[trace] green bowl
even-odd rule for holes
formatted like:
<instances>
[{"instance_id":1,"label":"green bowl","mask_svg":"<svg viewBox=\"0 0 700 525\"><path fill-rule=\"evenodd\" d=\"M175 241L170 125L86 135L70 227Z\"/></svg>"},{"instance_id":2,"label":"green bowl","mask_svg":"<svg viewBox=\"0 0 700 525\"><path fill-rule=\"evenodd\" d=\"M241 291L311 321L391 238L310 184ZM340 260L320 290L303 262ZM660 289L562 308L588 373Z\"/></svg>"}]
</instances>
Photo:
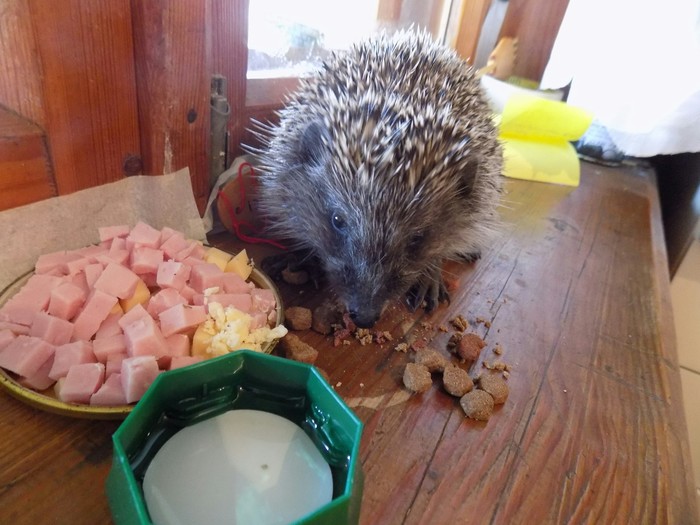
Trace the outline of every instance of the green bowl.
<instances>
[{"instance_id":1,"label":"green bowl","mask_svg":"<svg viewBox=\"0 0 700 525\"><path fill-rule=\"evenodd\" d=\"M363 477L359 459L359 448L363 424L333 390L313 366L247 350L241 350L184 368L161 374L113 435L113 463L106 482L106 491L115 525L152 524L143 495L142 480L149 463L161 446L180 429L231 410L240 409L261 410L284 417L301 427L312 440L330 466L333 479L333 499L327 504L296 522L300 525L333 525L354 524L358 523L363 484Z\"/></svg>"}]
</instances>

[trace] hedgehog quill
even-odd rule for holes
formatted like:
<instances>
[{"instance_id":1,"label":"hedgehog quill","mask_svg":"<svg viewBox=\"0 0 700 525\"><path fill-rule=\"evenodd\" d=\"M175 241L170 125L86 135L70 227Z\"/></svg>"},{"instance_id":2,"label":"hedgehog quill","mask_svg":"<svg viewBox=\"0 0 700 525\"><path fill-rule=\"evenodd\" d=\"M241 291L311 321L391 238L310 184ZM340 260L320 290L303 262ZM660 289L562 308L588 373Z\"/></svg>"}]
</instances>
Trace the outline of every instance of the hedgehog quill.
<instances>
[{"instance_id":1,"label":"hedgehog quill","mask_svg":"<svg viewBox=\"0 0 700 525\"><path fill-rule=\"evenodd\" d=\"M277 126L260 125L265 146L255 152L260 168L260 209L275 236L291 241L293 248L306 251L318 259L329 282L358 327L373 327L388 302L404 294L411 309L423 306L429 311L448 297L440 271L445 260L475 260L498 228L497 208L501 191L502 154L490 111L474 71L451 50L434 42L426 32L402 31L390 36L382 34L357 44L348 51L334 54L315 75L305 79L280 112Z\"/></svg>"}]
</instances>

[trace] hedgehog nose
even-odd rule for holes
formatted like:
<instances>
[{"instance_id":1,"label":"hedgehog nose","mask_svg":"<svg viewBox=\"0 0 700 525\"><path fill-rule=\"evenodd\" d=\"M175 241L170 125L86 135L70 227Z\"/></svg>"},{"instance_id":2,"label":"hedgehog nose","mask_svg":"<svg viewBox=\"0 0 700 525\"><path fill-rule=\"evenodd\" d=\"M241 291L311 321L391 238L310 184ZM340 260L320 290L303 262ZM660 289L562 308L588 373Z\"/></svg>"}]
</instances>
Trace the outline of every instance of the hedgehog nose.
<instances>
[{"instance_id":1,"label":"hedgehog nose","mask_svg":"<svg viewBox=\"0 0 700 525\"><path fill-rule=\"evenodd\" d=\"M362 328L372 328L379 318L379 313L368 311L364 311L350 310L349 313L350 317L357 327Z\"/></svg>"}]
</instances>

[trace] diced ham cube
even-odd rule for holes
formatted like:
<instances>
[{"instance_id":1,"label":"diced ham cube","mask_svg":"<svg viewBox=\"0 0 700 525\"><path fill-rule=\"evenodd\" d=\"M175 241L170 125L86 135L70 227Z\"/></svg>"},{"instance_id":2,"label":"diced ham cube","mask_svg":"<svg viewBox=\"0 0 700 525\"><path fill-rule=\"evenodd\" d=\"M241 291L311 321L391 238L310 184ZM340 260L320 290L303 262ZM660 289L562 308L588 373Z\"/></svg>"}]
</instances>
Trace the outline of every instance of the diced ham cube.
<instances>
[{"instance_id":1,"label":"diced ham cube","mask_svg":"<svg viewBox=\"0 0 700 525\"><path fill-rule=\"evenodd\" d=\"M0 308L0 318L5 321L29 326L33 321L34 315L38 312L47 309L50 297L51 291L64 282L62 278L56 276L41 274L33 274L21 289Z\"/></svg>"},{"instance_id":2,"label":"diced ham cube","mask_svg":"<svg viewBox=\"0 0 700 525\"><path fill-rule=\"evenodd\" d=\"M78 254L85 259L87 259L88 264L93 264L97 262L99 256L103 254L108 252L107 248L103 246L97 245L91 245L79 249L74 251L74 253Z\"/></svg>"},{"instance_id":3,"label":"diced ham cube","mask_svg":"<svg viewBox=\"0 0 700 525\"><path fill-rule=\"evenodd\" d=\"M87 265L91 264L91 262L88 258L81 256L80 258L73 260L67 262L65 266L66 266L66 275L73 275L78 273L82 271Z\"/></svg>"},{"instance_id":4,"label":"diced ham cube","mask_svg":"<svg viewBox=\"0 0 700 525\"><path fill-rule=\"evenodd\" d=\"M149 225L141 221L139 221L131 230L127 238L127 246L131 244L135 246L145 246L153 248L158 248L160 244L161 232Z\"/></svg>"},{"instance_id":5,"label":"diced ham cube","mask_svg":"<svg viewBox=\"0 0 700 525\"><path fill-rule=\"evenodd\" d=\"M55 346L64 344L69 342L73 333L74 325L68 321L43 312L38 312L35 316L28 335L40 338Z\"/></svg>"},{"instance_id":6,"label":"diced ham cube","mask_svg":"<svg viewBox=\"0 0 700 525\"><path fill-rule=\"evenodd\" d=\"M48 308L48 313L56 317L66 320L72 319L78 312L84 303L86 298L86 294L83 288L70 282L65 282L51 290Z\"/></svg>"},{"instance_id":7,"label":"diced ham cube","mask_svg":"<svg viewBox=\"0 0 700 525\"><path fill-rule=\"evenodd\" d=\"M221 304L224 308L229 307L233 307L245 313L250 313L252 309L252 299L251 295L246 293L247 294L212 294L205 298L205 304L210 304L214 302Z\"/></svg>"},{"instance_id":8,"label":"diced ham cube","mask_svg":"<svg viewBox=\"0 0 700 525\"><path fill-rule=\"evenodd\" d=\"M124 333L119 323L119 320L125 315L120 312L114 312L109 314L105 320L101 324L94 336L95 340L106 337L108 337Z\"/></svg>"},{"instance_id":9,"label":"diced ham cube","mask_svg":"<svg viewBox=\"0 0 700 525\"><path fill-rule=\"evenodd\" d=\"M149 355L159 358L167 354L167 342L156 322L148 315L145 317L141 318L129 324L124 327L124 332L127 349L127 353L129 357Z\"/></svg>"},{"instance_id":10,"label":"diced ham cube","mask_svg":"<svg viewBox=\"0 0 700 525\"><path fill-rule=\"evenodd\" d=\"M166 337L176 333L183 333L193 331L208 318L204 306L194 306L178 304L159 314L160 326L162 334Z\"/></svg>"},{"instance_id":11,"label":"diced ham cube","mask_svg":"<svg viewBox=\"0 0 700 525\"><path fill-rule=\"evenodd\" d=\"M86 363L74 365L70 368L60 388L59 395L59 399L64 402L88 404L92 395L102 386L104 379L105 366L101 363Z\"/></svg>"},{"instance_id":12,"label":"diced ham cube","mask_svg":"<svg viewBox=\"0 0 700 525\"><path fill-rule=\"evenodd\" d=\"M110 355L107 360L106 365L106 378L116 373L121 373L121 362L129 356L125 353L114 354Z\"/></svg>"},{"instance_id":13,"label":"diced ham cube","mask_svg":"<svg viewBox=\"0 0 700 525\"><path fill-rule=\"evenodd\" d=\"M276 305L274 294L271 289L264 289L256 288L251 290L252 306L253 311L268 313L275 309Z\"/></svg>"},{"instance_id":14,"label":"diced ham cube","mask_svg":"<svg viewBox=\"0 0 700 525\"><path fill-rule=\"evenodd\" d=\"M224 273L219 267L212 263L205 263L203 264L199 264L192 267L189 282L189 286L197 292L202 293L207 289L217 287L222 287Z\"/></svg>"},{"instance_id":15,"label":"diced ham cube","mask_svg":"<svg viewBox=\"0 0 700 525\"><path fill-rule=\"evenodd\" d=\"M112 336L93 340L93 352L98 362L105 363L108 361L109 357L113 355L126 354L126 340L124 334L118 334Z\"/></svg>"},{"instance_id":16,"label":"diced ham cube","mask_svg":"<svg viewBox=\"0 0 700 525\"><path fill-rule=\"evenodd\" d=\"M180 357L173 357L170 363L169 370L172 370L180 368L203 361L204 359L200 356L182 356Z\"/></svg>"},{"instance_id":17,"label":"diced ham cube","mask_svg":"<svg viewBox=\"0 0 700 525\"><path fill-rule=\"evenodd\" d=\"M127 404L126 397L121 382L121 373L113 373L115 374L108 375L105 381L98 391L93 394L90 399L90 405L97 406L117 406Z\"/></svg>"},{"instance_id":18,"label":"diced ham cube","mask_svg":"<svg viewBox=\"0 0 700 525\"><path fill-rule=\"evenodd\" d=\"M163 251L158 249L147 247L149 246L135 246L131 253L131 269L138 274L145 274L147 273L156 274L160 265L163 260Z\"/></svg>"},{"instance_id":19,"label":"diced ham cube","mask_svg":"<svg viewBox=\"0 0 700 525\"><path fill-rule=\"evenodd\" d=\"M225 272L225 273L222 279L222 283L223 291L227 293L249 293L256 286L252 283L246 281L237 274L232 272Z\"/></svg>"},{"instance_id":20,"label":"diced ham cube","mask_svg":"<svg viewBox=\"0 0 700 525\"><path fill-rule=\"evenodd\" d=\"M250 325L250 329L251 331L268 325L268 315L263 312L257 312L251 315L252 319Z\"/></svg>"},{"instance_id":21,"label":"diced ham cube","mask_svg":"<svg viewBox=\"0 0 700 525\"><path fill-rule=\"evenodd\" d=\"M48 358L41 367L32 376L26 377L21 377L17 380L21 385L38 391L42 391L47 389L52 386L56 381L49 376L49 373L52 367L54 356Z\"/></svg>"},{"instance_id":22,"label":"diced ham cube","mask_svg":"<svg viewBox=\"0 0 700 525\"><path fill-rule=\"evenodd\" d=\"M19 335L0 351L0 367L25 377L32 377L48 359L52 357L54 353L54 347L45 341L39 338L31 336Z\"/></svg>"},{"instance_id":23,"label":"diced ham cube","mask_svg":"<svg viewBox=\"0 0 700 525\"><path fill-rule=\"evenodd\" d=\"M148 312L153 318L157 318L161 312L177 304L187 304L188 300L183 297L175 288L166 288L159 291L151 297L146 308Z\"/></svg>"},{"instance_id":24,"label":"diced ham cube","mask_svg":"<svg viewBox=\"0 0 700 525\"><path fill-rule=\"evenodd\" d=\"M14 332L8 328L0 328L0 350L7 346L16 336Z\"/></svg>"},{"instance_id":25,"label":"diced ham cube","mask_svg":"<svg viewBox=\"0 0 700 525\"><path fill-rule=\"evenodd\" d=\"M126 237L130 231L130 227L127 225L116 225L114 226L98 227L98 231L99 237L101 241L107 241L115 238L116 237Z\"/></svg>"},{"instance_id":26,"label":"diced ham cube","mask_svg":"<svg viewBox=\"0 0 700 525\"><path fill-rule=\"evenodd\" d=\"M97 256L97 262L101 263L106 267L108 264L113 263L122 266L127 267L130 255L130 250L125 248L126 249L119 249L113 250Z\"/></svg>"},{"instance_id":27,"label":"diced ham cube","mask_svg":"<svg viewBox=\"0 0 700 525\"><path fill-rule=\"evenodd\" d=\"M160 248L168 259L173 259L177 254L190 246L190 242L186 240L183 234L179 232L175 232L169 236L161 244Z\"/></svg>"},{"instance_id":28,"label":"diced ham cube","mask_svg":"<svg viewBox=\"0 0 700 525\"><path fill-rule=\"evenodd\" d=\"M168 354L158 359L159 368L165 370L169 369L172 357L190 356L191 343L189 337L185 334L173 334L166 338Z\"/></svg>"},{"instance_id":29,"label":"diced ham cube","mask_svg":"<svg viewBox=\"0 0 700 525\"><path fill-rule=\"evenodd\" d=\"M90 340L97 331L102 323L107 317L118 300L113 296L96 289L87 300L84 306L74 320L74 327L72 339L75 341L82 340Z\"/></svg>"},{"instance_id":30,"label":"diced ham cube","mask_svg":"<svg viewBox=\"0 0 700 525\"><path fill-rule=\"evenodd\" d=\"M29 326L23 325L18 324L6 321L0 320L0 330L6 330L4 329L10 330L13 334L18 335L28 335L30 330Z\"/></svg>"},{"instance_id":31,"label":"diced ham cube","mask_svg":"<svg viewBox=\"0 0 700 525\"><path fill-rule=\"evenodd\" d=\"M90 264L84 268L85 275L87 284L90 288L94 287L95 282L96 282L104 270L104 267L100 262Z\"/></svg>"},{"instance_id":32,"label":"diced ham cube","mask_svg":"<svg viewBox=\"0 0 700 525\"><path fill-rule=\"evenodd\" d=\"M51 369L47 375L55 381L67 375L68 371L73 365L87 363L95 363L96 359L93 352L92 343L88 341L78 341L62 345L56 347Z\"/></svg>"},{"instance_id":33,"label":"diced ham cube","mask_svg":"<svg viewBox=\"0 0 700 525\"><path fill-rule=\"evenodd\" d=\"M158 365L155 357L151 355L147 356L139 356L126 358L122 361L121 378L121 382L125 395L127 403L139 401L158 375L159 371Z\"/></svg>"},{"instance_id":34,"label":"diced ham cube","mask_svg":"<svg viewBox=\"0 0 700 525\"><path fill-rule=\"evenodd\" d=\"M94 288L107 294L112 295L120 299L125 299L129 298L133 295L139 280L138 275L126 267L113 263L109 263L95 283Z\"/></svg>"},{"instance_id":35,"label":"diced ham cube","mask_svg":"<svg viewBox=\"0 0 700 525\"><path fill-rule=\"evenodd\" d=\"M144 283L148 288L156 288L157 286L157 278L156 273L145 273L140 275L140 276Z\"/></svg>"},{"instance_id":36,"label":"diced ham cube","mask_svg":"<svg viewBox=\"0 0 700 525\"><path fill-rule=\"evenodd\" d=\"M149 313L146 310L141 304L138 304L133 307L119 319L118 323L123 332L128 325L140 319L145 318L151 317Z\"/></svg>"},{"instance_id":37,"label":"diced ham cube","mask_svg":"<svg viewBox=\"0 0 700 525\"><path fill-rule=\"evenodd\" d=\"M191 268L183 263L171 260L161 262L157 270L157 276L156 281L158 286L162 288L173 288L180 290L186 285L191 273Z\"/></svg>"},{"instance_id":38,"label":"diced ham cube","mask_svg":"<svg viewBox=\"0 0 700 525\"><path fill-rule=\"evenodd\" d=\"M36 261L34 270L36 274L46 274L54 270L58 269L60 274L67 274L65 264L69 261L82 258L80 255L72 252L63 250L63 251L54 252L40 255Z\"/></svg>"},{"instance_id":39,"label":"diced ham cube","mask_svg":"<svg viewBox=\"0 0 700 525\"><path fill-rule=\"evenodd\" d=\"M126 243L126 239L122 237L116 237L118 238L114 238L111 242L110 248L109 250L110 252L118 250L127 250Z\"/></svg>"},{"instance_id":40,"label":"diced ham cube","mask_svg":"<svg viewBox=\"0 0 700 525\"><path fill-rule=\"evenodd\" d=\"M68 282L76 286L82 290L85 297L89 295L92 290L92 286L88 284L86 275L84 270L70 276L66 276L64 282Z\"/></svg>"}]
</instances>

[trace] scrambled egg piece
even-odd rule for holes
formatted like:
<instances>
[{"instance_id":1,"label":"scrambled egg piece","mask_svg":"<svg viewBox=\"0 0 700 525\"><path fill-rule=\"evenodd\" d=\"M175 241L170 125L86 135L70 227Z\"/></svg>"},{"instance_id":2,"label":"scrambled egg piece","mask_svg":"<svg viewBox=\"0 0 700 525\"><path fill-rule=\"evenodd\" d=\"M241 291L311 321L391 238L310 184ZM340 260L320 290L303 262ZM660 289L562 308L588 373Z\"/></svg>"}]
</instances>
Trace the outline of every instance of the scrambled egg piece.
<instances>
[{"instance_id":1,"label":"scrambled egg piece","mask_svg":"<svg viewBox=\"0 0 700 525\"><path fill-rule=\"evenodd\" d=\"M209 318L198 329L194 337L192 354L207 357L216 357L240 349L248 349L256 351L262 351L262 345L280 338L287 334L287 329L282 324L272 329L266 326L251 330L250 327L252 319L250 315L230 306L225 308L217 302L213 302L209 305Z\"/></svg>"}]
</instances>

